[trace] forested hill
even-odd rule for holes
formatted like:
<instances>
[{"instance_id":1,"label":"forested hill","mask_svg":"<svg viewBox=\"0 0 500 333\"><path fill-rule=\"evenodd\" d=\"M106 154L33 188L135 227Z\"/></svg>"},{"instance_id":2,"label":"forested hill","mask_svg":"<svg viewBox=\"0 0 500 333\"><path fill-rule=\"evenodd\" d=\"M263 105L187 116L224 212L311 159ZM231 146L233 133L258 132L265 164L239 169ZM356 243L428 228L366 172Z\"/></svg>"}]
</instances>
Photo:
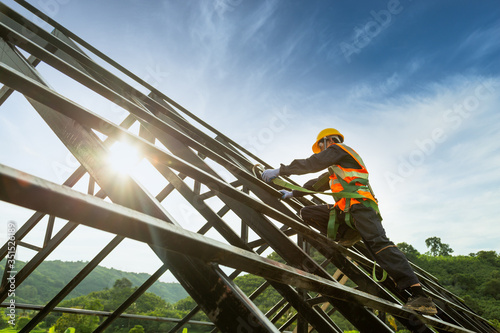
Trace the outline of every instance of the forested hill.
<instances>
[{"instance_id":1,"label":"forested hill","mask_svg":"<svg viewBox=\"0 0 500 333\"><path fill-rule=\"evenodd\" d=\"M424 254L419 253L414 247L406 243L396 244L413 263L434 276L443 287L464 300L467 305L484 318L489 320L500 332L500 256L494 251L481 251L467 255L452 256L453 251L449 245L441 243L441 239L434 237L425 240L430 250ZM236 278L236 282L243 291L249 294L264 282L262 278L247 275ZM265 312L280 300L280 296L275 292L266 292L259 300L259 308ZM345 330L354 330L353 326L339 316L334 321ZM322 262L322 256L316 256L314 251L312 255L318 262ZM273 253L269 257L280 262L282 260ZM328 271L333 275L333 270ZM347 285L351 285L349 280Z\"/></svg>"},{"instance_id":2,"label":"forested hill","mask_svg":"<svg viewBox=\"0 0 500 333\"><path fill-rule=\"evenodd\" d=\"M440 284L450 291L464 300L467 305L484 318L491 320L495 320L496 325L500 326L500 256L494 251L481 251L467 255L452 256L450 252L439 253L439 246L437 251L430 251L425 254L418 253L412 246L405 243L397 244L412 262L434 276L438 278Z\"/></svg>"},{"instance_id":3,"label":"forested hill","mask_svg":"<svg viewBox=\"0 0 500 333\"><path fill-rule=\"evenodd\" d=\"M22 283L16 291L16 298L18 302L34 304L45 304L53 297L80 271L84 268L87 262L81 262L45 261ZM68 299L88 294L94 291L99 291L108 288L112 288L115 281L120 279L125 278L132 282L133 286L139 286L151 276L145 273L132 273L98 266L65 298ZM148 291L157 295L169 303L174 303L188 296L188 295L179 283L170 283L156 282ZM26 264L16 259L16 270L18 271ZM0 266L0 274L2 274L5 267L5 259Z\"/></svg>"},{"instance_id":4,"label":"forested hill","mask_svg":"<svg viewBox=\"0 0 500 333\"><path fill-rule=\"evenodd\" d=\"M466 304L483 317L489 320L500 332L500 256L494 251L481 251L464 256L451 256L453 250L446 244L442 244L438 238L432 238L429 243L430 249L427 253L421 254L410 245L401 242L398 246L412 262L438 279L440 284L464 300ZM77 307L96 310L112 311L134 291L133 285L139 285L149 277L147 274L127 273L113 269L99 267L59 306L66 307ZM39 303L44 304L52 297L80 270L84 267L85 262L72 262L50 261L42 264L16 291L16 299L20 302ZM158 283L137 301L135 307L127 309L127 313L132 313L160 317L182 318L195 307L195 303L177 283ZM53 325L62 331L68 327L93 330L105 319L95 317L90 321L85 321L82 316L70 317L73 315L55 313L47 317L43 326L47 329ZM127 332L136 325L142 325L145 332L160 331L167 331L175 324L150 321L130 320L126 322L118 321L112 325L123 328L120 332ZM279 301L281 297L275 290L269 288L256 299L259 308L265 313ZM235 279L235 283L248 295L264 282L262 278L251 275L242 275ZM352 330L355 328L339 315L334 313L334 320L343 330ZM198 313L191 319L205 321L209 319L202 313ZM193 332L210 331L211 327L207 325L204 329L198 328ZM280 258L273 253L268 258L280 261ZM315 260L322 261L321 257L313 253ZM281 317L279 325L283 324L285 319ZM293 315L294 310L290 309L289 315ZM347 285L352 287L352 282L348 281Z\"/></svg>"}]
</instances>

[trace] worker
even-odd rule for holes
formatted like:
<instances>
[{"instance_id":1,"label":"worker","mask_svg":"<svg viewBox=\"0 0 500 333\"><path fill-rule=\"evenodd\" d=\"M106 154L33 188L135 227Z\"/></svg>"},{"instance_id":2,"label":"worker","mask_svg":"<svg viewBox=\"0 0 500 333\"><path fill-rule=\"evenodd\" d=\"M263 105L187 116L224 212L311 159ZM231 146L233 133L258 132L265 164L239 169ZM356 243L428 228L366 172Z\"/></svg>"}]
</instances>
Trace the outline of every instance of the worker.
<instances>
[{"instance_id":1,"label":"worker","mask_svg":"<svg viewBox=\"0 0 500 333\"><path fill-rule=\"evenodd\" d=\"M307 206L301 209L300 214L304 222L330 237L334 237L341 245L352 246L361 238L372 257L389 275L401 290L407 290L412 295L403 307L426 314L436 314L437 310L431 298L427 296L404 254L389 240L381 223L382 219L378 207L378 203L368 182L368 172L363 161L355 151L344 143L344 136L337 130L333 128L328 128L321 131L312 147L314 154L306 159L295 159L288 165L281 164L280 168L263 170L262 179L268 183L279 176L299 175L318 172L325 169L329 171L319 177L306 182L303 188L315 191L324 191L330 188L335 201L334 205L319 205ZM303 196L306 192L298 190L281 190L283 200Z\"/></svg>"}]
</instances>

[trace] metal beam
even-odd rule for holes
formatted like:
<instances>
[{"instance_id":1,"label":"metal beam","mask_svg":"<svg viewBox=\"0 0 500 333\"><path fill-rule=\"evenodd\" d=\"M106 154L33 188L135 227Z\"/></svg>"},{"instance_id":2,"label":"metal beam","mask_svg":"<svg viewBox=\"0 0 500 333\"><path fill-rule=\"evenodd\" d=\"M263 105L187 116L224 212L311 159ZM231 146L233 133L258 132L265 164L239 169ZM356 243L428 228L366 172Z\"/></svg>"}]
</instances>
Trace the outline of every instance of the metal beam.
<instances>
[{"instance_id":1,"label":"metal beam","mask_svg":"<svg viewBox=\"0 0 500 333\"><path fill-rule=\"evenodd\" d=\"M243 193L238 191L199 169L153 146L145 141L126 132L114 125L71 102L31 80L13 72L4 66L0 65L0 73L5 74L2 78L10 79L15 78L16 90L19 89L31 96L39 99L47 104L68 115L75 117L81 121L90 121L97 124L104 122L109 125L104 128L111 131L108 135L116 135L117 132L130 138L143 147L144 152L151 153L158 158L158 154L163 154L168 156L168 160L167 164L172 167L177 168L187 175L202 180L209 187L222 193L226 193L255 209L262 213L266 213L273 217L302 232L306 237L310 235L316 239L327 243L331 247L342 252L348 251L323 237L311 229L287 216Z\"/></svg>"},{"instance_id":2,"label":"metal beam","mask_svg":"<svg viewBox=\"0 0 500 333\"><path fill-rule=\"evenodd\" d=\"M38 323L44 319L49 313L53 311L56 306L86 277L87 277L98 264L125 238L121 236L115 236L115 238L92 260L54 297L52 299L49 303L44 306L22 329L20 333L29 332L36 327Z\"/></svg>"},{"instance_id":3,"label":"metal beam","mask_svg":"<svg viewBox=\"0 0 500 333\"><path fill-rule=\"evenodd\" d=\"M134 291L135 292L126 299L106 320L99 325L94 332L101 332L105 330L112 322L123 314L125 310L151 287L169 268L164 264L152 275L138 288Z\"/></svg>"},{"instance_id":4,"label":"metal beam","mask_svg":"<svg viewBox=\"0 0 500 333\"><path fill-rule=\"evenodd\" d=\"M25 1L15 0L15 1L52 26L61 31L66 35L105 61L148 89L157 96L166 101L203 126L208 129L227 142L236 147L241 151L267 167L272 167L264 161L247 150L213 127L167 96L119 64L73 33L40 11L35 7Z\"/></svg>"},{"instance_id":5,"label":"metal beam","mask_svg":"<svg viewBox=\"0 0 500 333\"><path fill-rule=\"evenodd\" d=\"M252 160L271 167L163 94L24 1L15 0L56 28L53 36L0 2L0 36L10 42L1 44L0 81L6 84L0 91L0 106L14 89L24 94L54 132L89 172L89 193L93 194L94 181L102 188L113 202L104 204L95 197L85 196L36 178L30 178L11 169L0 167L0 179L8 187L0 189L0 199L34 209L41 208L18 232L18 243L46 213L51 214L47 227L43 249L25 244L39 252L18 275L20 283L66 237L59 233L51 237L54 217L73 216L81 223L147 243L164 263L173 266L173 273L198 304L203 309L222 331L233 331L247 327L255 331L277 331L271 323L281 317L279 313L270 321L252 304L253 296L247 297L231 281L243 270L265 278L284 298L279 304L297 309L298 314L284 325L283 330L295 320L300 330L307 331L306 321L321 332L340 331L325 312L314 305L319 299L329 302L361 331L389 331L389 327L365 307L391 313L409 328L424 332L430 330L422 324L432 325L437 332L474 330L494 331L488 323L462 304L458 298L442 288L433 277L415 267L425 286L441 310L436 319L402 310L398 302L407 298L388 283L378 284L364 273L374 264L358 247L352 250L343 248L305 225L295 214L302 206L321 202L320 198L297 198L285 205L280 201L276 186L269 186L252 175ZM141 122L139 137L50 90L34 67L40 60L128 111ZM104 159L107 154L106 144L100 141L91 129L107 135L109 140L132 141L170 183L155 198L129 177L117 178L107 167ZM208 222L199 230L202 234L214 227L230 244L217 242L198 234L188 232L179 227L159 201L174 190L184 196ZM360 290L338 288L338 283L324 271L327 261L320 265L311 259L305 245L310 244L354 281ZM149 96L133 87L92 60L76 43L122 72L150 91ZM203 160L206 156L228 170L237 180L228 184ZM230 210L240 217L242 226L239 236L221 218ZM270 245L288 264L272 263L259 255ZM204 200L216 195L225 205L217 214ZM155 276L153 276L110 317L115 319ZM249 226L262 238L248 244L247 233ZM32 180L32 188L19 188L13 179L24 180ZM218 268L217 264L236 268L229 278ZM188 115L206 130L201 130L187 121L182 115ZM58 207L45 199L61 200L67 204L66 208ZM27 61L11 44L31 54ZM165 151L154 145L156 137L170 150ZM194 191L183 182L186 177L192 179L195 184ZM106 218L109 224L97 225L93 218ZM59 295L66 293L78 283L74 282L63 288ZM54 300L41 311L46 314L56 305ZM323 295L309 300L308 291ZM201 184L206 185L210 191L200 194ZM295 234L300 248L288 237ZM70 207L84 209L77 212L65 211ZM281 228L276 227L272 219L284 224ZM75 279L79 280L86 273L80 272ZM48 198L40 198L36 199L43 192ZM214 138L205 131L215 134ZM5 287L5 274L2 282Z\"/></svg>"},{"instance_id":6,"label":"metal beam","mask_svg":"<svg viewBox=\"0 0 500 333\"><path fill-rule=\"evenodd\" d=\"M174 223L173 219L151 195L146 192L130 177L117 177L104 162L107 152L100 141L93 132L43 104L28 98L30 102L55 133L92 176L113 201L140 210L146 211L153 216L161 218L170 223ZM153 248L162 261L170 263L172 272L190 294L201 306L214 323L222 329L230 331L238 328L242 324L229 319L236 318L251 318L256 330L264 332L277 330L273 324L266 319L263 315L256 312L248 303L238 289L223 283L210 267L196 259L188 258L181 254L169 253L156 249L153 244ZM37 75L32 69L22 67L29 65L19 55L6 49L4 53L27 75ZM221 293L225 289L226 297L213 300L210 296L214 289L217 285ZM224 307L225 311L217 310ZM81 147L85 147L84 151Z\"/></svg>"},{"instance_id":7,"label":"metal beam","mask_svg":"<svg viewBox=\"0 0 500 333\"><path fill-rule=\"evenodd\" d=\"M5 201L31 209L42 211L98 229L150 244L155 244L155 246L197 258L205 262L213 262L244 271L270 280L319 293L337 299L364 305L371 308L390 313L394 316L409 319L416 315L423 323L451 332L473 332L464 328L450 324L429 316L422 316L412 311L405 310L400 306L363 292L358 291L327 279L261 257L251 252L207 238L146 214L96 198L18 171L0 164L0 182L4 185L0 190L0 200ZM97 222L105 218L109 222L105 224ZM82 209L85 213L81 214Z\"/></svg>"},{"instance_id":8,"label":"metal beam","mask_svg":"<svg viewBox=\"0 0 500 333\"><path fill-rule=\"evenodd\" d=\"M85 315L105 317L111 316L113 312L103 311L90 310L74 308L55 307L52 312L57 312L64 313ZM155 321L177 323L182 320L175 318L171 318L148 316L143 315L127 314L122 314L118 317L126 319L136 319L150 321ZM45 307L38 305L27 304L21 303L16 303L16 309L40 311ZM202 326L207 327L212 327L215 325L210 322L198 321L190 320L185 323L189 324ZM11 303L0 303L0 307L7 308Z\"/></svg>"}]
</instances>

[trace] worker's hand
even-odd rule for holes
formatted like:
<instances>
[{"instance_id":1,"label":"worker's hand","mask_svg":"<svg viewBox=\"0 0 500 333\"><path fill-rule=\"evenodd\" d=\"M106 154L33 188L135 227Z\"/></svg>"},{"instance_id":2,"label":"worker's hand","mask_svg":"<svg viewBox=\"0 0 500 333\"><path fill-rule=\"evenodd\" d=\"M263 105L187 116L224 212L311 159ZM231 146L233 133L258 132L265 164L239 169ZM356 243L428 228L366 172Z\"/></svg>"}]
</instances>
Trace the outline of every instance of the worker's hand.
<instances>
[{"instance_id":1,"label":"worker's hand","mask_svg":"<svg viewBox=\"0 0 500 333\"><path fill-rule=\"evenodd\" d=\"M284 200L289 199L293 197L293 192L291 191L284 190L280 190L278 191L282 194L281 199Z\"/></svg>"},{"instance_id":2,"label":"worker's hand","mask_svg":"<svg viewBox=\"0 0 500 333\"><path fill-rule=\"evenodd\" d=\"M279 168L277 169L270 169L264 170L264 172L262 174L262 179L266 182L268 183L279 176L279 172L280 172Z\"/></svg>"}]
</instances>

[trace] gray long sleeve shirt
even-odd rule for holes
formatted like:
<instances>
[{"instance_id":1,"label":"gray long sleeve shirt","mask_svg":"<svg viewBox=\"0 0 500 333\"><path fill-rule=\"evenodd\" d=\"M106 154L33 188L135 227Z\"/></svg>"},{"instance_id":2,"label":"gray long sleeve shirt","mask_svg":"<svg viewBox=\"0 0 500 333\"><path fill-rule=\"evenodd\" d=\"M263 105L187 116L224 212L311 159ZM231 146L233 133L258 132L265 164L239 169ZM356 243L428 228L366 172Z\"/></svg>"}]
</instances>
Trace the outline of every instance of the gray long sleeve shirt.
<instances>
[{"instance_id":1,"label":"gray long sleeve shirt","mask_svg":"<svg viewBox=\"0 0 500 333\"><path fill-rule=\"evenodd\" d=\"M309 173L313 173L324 170L333 165L340 165L341 167L358 169L360 166L350 154L336 144L333 144L324 151L312 155L305 159L295 159L288 165L281 164L280 169L280 175L287 176L294 174L295 175L300 175ZM302 186L308 190L324 191L330 188L327 182L320 188L313 189L313 185L326 174L323 174L319 177L308 181ZM306 195L307 193L295 190L293 190L294 197Z\"/></svg>"}]
</instances>

